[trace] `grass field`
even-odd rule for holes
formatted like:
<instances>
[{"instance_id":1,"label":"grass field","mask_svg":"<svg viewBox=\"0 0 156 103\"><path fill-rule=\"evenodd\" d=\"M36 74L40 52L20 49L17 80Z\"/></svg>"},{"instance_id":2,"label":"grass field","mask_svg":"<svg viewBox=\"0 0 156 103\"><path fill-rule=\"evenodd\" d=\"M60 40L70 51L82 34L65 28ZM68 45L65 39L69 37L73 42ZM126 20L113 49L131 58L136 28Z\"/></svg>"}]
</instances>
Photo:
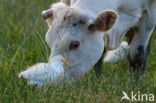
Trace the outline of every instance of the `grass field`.
<instances>
[{"instance_id":1,"label":"grass field","mask_svg":"<svg viewBox=\"0 0 156 103\"><path fill-rule=\"evenodd\" d=\"M140 78L137 83L132 83L129 78L130 76L129 67L127 62L121 62L117 64L113 64L105 63L104 66L102 75L100 78L96 78L96 76L93 70L83 78L76 83L69 85L63 86L55 85L50 87L46 87L39 89L34 86L30 86L26 85L26 81L24 81L18 78L18 73L26 69L26 67L30 66L39 62L47 62L48 58L50 54L50 50L45 42L45 34L47 30L47 25L43 19L41 15L41 11L48 8L53 1L54 0L0 0L0 103L52 103L56 102L57 103L95 103L121 103L121 97L123 96L122 91L124 91L129 94L133 91L137 93L139 90L142 94L145 93L151 93L156 95L156 75L155 77L156 69L156 35L153 36L152 43L152 48L148 62L148 71L146 75ZM129 101L123 101L126 103Z\"/></svg>"}]
</instances>

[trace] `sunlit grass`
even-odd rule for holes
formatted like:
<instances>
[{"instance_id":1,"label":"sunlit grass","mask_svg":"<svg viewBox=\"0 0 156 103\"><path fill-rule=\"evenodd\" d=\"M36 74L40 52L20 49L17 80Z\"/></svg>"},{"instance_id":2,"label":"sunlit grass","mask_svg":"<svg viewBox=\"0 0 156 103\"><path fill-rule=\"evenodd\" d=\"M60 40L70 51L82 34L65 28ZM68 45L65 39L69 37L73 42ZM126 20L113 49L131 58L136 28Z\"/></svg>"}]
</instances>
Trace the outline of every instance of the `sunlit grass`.
<instances>
[{"instance_id":1,"label":"sunlit grass","mask_svg":"<svg viewBox=\"0 0 156 103\"><path fill-rule=\"evenodd\" d=\"M156 79L155 75L156 71L155 72L156 66L156 37L154 34L152 41L152 48L148 62L148 71L146 75L140 78L140 80L136 83L132 83L130 79L130 75L128 63L122 63L122 61L117 64L113 64L105 63L104 66L102 75L100 78L96 78L94 71L92 70L84 77L75 83L68 85L63 86L57 85L49 86L39 89L34 86L28 86L25 80L18 79L18 73L26 69L26 67L30 66L39 62L47 62L50 54L50 50L45 41L45 34L47 30L47 26L41 15L41 11L49 7L53 0L9 0L11 1L5 0L0 0L0 103L40 103L38 102L46 103L59 102L57 103L64 102L77 102L82 103L80 102L93 103L97 102L104 103L102 102L109 103L119 103L122 96L122 91L129 93L132 91L139 91L142 93L151 93L155 94L156 92L155 85L156 87Z\"/></svg>"}]
</instances>

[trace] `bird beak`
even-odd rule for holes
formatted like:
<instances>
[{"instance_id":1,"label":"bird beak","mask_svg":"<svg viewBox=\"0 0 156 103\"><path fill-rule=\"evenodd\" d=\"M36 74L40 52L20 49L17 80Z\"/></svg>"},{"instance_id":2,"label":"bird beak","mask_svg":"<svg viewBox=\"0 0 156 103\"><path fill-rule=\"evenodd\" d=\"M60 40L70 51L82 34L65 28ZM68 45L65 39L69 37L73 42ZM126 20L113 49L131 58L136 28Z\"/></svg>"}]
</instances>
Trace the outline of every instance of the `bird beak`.
<instances>
[{"instance_id":1,"label":"bird beak","mask_svg":"<svg viewBox=\"0 0 156 103\"><path fill-rule=\"evenodd\" d=\"M62 62L69 67L72 68L72 66L66 61L62 59Z\"/></svg>"}]
</instances>

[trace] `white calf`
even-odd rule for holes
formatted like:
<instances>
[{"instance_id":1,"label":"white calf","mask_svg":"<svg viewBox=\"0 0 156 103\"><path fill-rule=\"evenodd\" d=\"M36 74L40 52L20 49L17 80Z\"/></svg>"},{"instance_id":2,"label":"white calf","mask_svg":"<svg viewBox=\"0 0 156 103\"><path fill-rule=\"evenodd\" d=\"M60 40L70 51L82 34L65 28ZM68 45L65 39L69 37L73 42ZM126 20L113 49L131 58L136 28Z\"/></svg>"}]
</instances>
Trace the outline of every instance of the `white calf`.
<instances>
[{"instance_id":1,"label":"white calf","mask_svg":"<svg viewBox=\"0 0 156 103\"><path fill-rule=\"evenodd\" d=\"M52 4L52 8L43 12L43 16L45 19L52 20L49 22L49 27L50 27L46 35L46 40L49 45L52 49L52 54L51 52L50 60L53 56L60 55L64 55L67 60L72 66L71 70L65 72L65 78L78 78L82 76L87 73L91 68L100 58L101 57L104 50L104 43L103 39L104 33L105 32L112 28L117 19L117 13L111 10L103 11L101 7L98 12L89 11L91 10L88 8L84 8L83 9L84 5L76 5L70 6L70 7L62 3ZM49 13L53 13L50 15L49 17Z\"/></svg>"}]
</instances>

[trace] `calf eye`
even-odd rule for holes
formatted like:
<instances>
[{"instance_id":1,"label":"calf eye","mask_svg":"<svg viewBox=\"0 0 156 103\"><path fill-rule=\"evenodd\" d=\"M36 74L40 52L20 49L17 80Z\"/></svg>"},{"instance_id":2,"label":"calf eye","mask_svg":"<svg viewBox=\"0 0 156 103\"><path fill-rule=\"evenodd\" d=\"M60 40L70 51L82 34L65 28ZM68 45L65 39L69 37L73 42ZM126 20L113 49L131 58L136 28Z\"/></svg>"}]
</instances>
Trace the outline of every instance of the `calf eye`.
<instances>
[{"instance_id":1,"label":"calf eye","mask_svg":"<svg viewBox=\"0 0 156 103\"><path fill-rule=\"evenodd\" d=\"M69 50L70 50L79 48L80 42L78 41L73 41L70 43Z\"/></svg>"}]
</instances>

